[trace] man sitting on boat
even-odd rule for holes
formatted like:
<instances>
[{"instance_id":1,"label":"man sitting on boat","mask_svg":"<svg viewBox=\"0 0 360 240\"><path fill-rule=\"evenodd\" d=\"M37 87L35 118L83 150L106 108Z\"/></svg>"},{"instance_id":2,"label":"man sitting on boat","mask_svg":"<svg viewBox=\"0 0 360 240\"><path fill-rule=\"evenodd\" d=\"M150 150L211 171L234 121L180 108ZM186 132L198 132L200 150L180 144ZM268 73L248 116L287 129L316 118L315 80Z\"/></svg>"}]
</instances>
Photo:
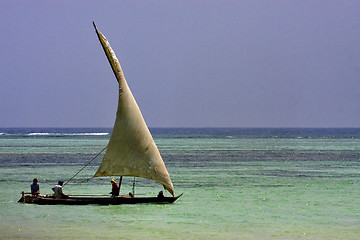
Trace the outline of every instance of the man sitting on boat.
<instances>
[{"instance_id":1,"label":"man sitting on boat","mask_svg":"<svg viewBox=\"0 0 360 240\"><path fill-rule=\"evenodd\" d=\"M158 198L163 199L164 197L163 191L160 191L158 195L157 196Z\"/></svg>"},{"instance_id":2,"label":"man sitting on boat","mask_svg":"<svg viewBox=\"0 0 360 240\"><path fill-rule=\"evenodd\" d=\"M35 178L34 177L33 182L31 185L31 192L32 196L41 196L39 191L40 189L38 182L38 180L39 179Z\"/></svg>"},{"instance_id":3,"label":"man sitting on boat","mask_svg":"<svg viewBox=\"0 0 360 240\"><path fill-rule=\"evenodd\" d=\"M112 194L111 198L113 198L119 195L120 188L119 187L117 184L115 179L114 178L110 180L110 181L112 185L112 192L109 193Z\"/></svg>"},{"instance_id":4,"label":"man sitting on boat","mask_svg":"<svg viewBox=\"0 0 360 240\"><path fill-rule=\"evenodd\" d=\"M61 199L68 198L68 195L63 194L62 190L62 186L64 182L63 181L59 181L57 186L56 184L54 188L51 189L54 191L54 195L56 199Z\"/></svg>"}]
</instances>

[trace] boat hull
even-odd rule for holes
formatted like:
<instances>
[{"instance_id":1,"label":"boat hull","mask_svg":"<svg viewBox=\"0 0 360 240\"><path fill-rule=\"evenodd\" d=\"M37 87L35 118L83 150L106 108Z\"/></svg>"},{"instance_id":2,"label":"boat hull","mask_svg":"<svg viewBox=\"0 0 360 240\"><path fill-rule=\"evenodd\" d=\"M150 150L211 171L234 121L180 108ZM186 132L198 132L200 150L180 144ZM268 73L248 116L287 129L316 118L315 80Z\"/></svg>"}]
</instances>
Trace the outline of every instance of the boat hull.
<instances>
[{"instance_id":1,"label":"boat hull","mask_svg":"<svg viewBox=\"0 0 360 240\"><path fill-rule=\"evenodd\" d=\"M108 205L132 204L149 203L159 204L162 203L172 203L176 201L182 194L176 197L135 197L121 196L113 198L107 197L71 197L64 199L58 199L51 197L36 197L28 195L22 197L18 202L21 203L33 204L44 205L87 205L91 204Z\"/></svg>"}]
</instances>

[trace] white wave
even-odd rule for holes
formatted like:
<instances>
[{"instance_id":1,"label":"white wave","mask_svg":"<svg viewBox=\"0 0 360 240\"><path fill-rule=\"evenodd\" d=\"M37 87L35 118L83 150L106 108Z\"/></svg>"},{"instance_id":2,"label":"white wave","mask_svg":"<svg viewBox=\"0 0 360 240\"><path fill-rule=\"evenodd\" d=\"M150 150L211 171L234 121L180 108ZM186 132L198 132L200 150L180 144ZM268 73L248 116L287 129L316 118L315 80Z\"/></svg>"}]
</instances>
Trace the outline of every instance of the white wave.
<instances>
[{"instance_id":1,"label":"white wave","mask_svg":"<svg viewBox=\"0 0 360 240\"><path fill-rule=\"evenodd\" d=\"M53 135L50 133L29 133L26 135L31 136L42 136Z\"/></svg>"},{"instance_id":2,"label":"white wave","mask_svg":"<svg viewBox=\"0 0 360 240\"><path fill-rule=\"evenodd\" d=\"M100 136L109 135L109 133L66 133L61 135L76 136Z\"/></svg>"},{"instance_id":3,"label":"white wave","mask_svg":"<svg viewBox=\"0 0 360 240\"><path fill-rule=\"evenodd\" d=\"M108 133L39 133L35 132L33 133L29 133L26 135L31 136L105 136L110 134Z\"/></svg>"}]
</instances>

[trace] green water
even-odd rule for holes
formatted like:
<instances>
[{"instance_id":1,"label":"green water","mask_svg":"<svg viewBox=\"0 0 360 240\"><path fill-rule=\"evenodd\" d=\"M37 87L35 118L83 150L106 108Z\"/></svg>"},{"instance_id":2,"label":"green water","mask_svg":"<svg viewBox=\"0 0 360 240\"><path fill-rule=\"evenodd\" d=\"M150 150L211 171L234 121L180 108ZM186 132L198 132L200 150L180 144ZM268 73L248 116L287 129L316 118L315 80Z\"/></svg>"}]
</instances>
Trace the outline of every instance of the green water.
<instances>
[{"instance_id":1,"label":"green water","mask_svg":"<svg viewBox=\"0 0 360 240\"><path fill-rule=\"evenodd\" d=\"M173 138L169 137L155 139L171 176L176 194L185 193L175 204L156 204L101 206L96 205L80 206L42 206L16 203L22 190L28 191L32 178L38 177L42 194L51 193L51 188L60 179L67 180L85 163L105 146L107 139L97 138L43 138L26 138L0 139L1 158L0 179L0 213L0 231L2 239L24 238L31 239L110 239L114 238L127 239L360 239L360 138L313 139L221 138ZM96 170L100 158L79 174L75 181L64 187L65 194L107 194L112 189L107 178L91 179L83 183L79 182L89 179ZM138 179L135 192L140 194L155 195L162 189L157 183ZM125 194L132 191L132 178L127 177L120 191Z\"/></svg>"}]
</instances>

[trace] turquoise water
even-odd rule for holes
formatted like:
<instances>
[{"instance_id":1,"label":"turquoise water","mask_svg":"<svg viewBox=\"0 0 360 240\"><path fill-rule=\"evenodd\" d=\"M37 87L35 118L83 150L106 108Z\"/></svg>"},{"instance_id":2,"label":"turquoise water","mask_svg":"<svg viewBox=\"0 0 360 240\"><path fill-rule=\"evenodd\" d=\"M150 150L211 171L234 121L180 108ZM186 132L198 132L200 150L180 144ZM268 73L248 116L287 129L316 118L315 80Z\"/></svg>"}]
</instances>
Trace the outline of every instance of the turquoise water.
<instances>
[{"instance_id":1,"label":"turquoise water","mask_svg":"<svg viewBox=\"0 0 360 240\"><path fill-rule=\"evenodd\" d=\"M16 238L45 239L71 238L76 239L108 239L116 237L123 239L359 239L360 232L360 129L152 129L153 135L173 181L176 194L185 193L175 204L157 204L105 206L90 205L86 206L41 206L16 203L22 190L28 191L33 177L39 178L41 194L49 193L58 180L68 180L85 164L106 146L109 129L0 129L0 233L2 239ZM108 194L111 188L108 178L91 179L101 160L100 156L63 189L66 194ZM152 196L162 190L160 185L149 180L137 179L135 193ZM125 177L121 190L123 194L132 191L133 178Z\"/></svg>"}]
</instances>

